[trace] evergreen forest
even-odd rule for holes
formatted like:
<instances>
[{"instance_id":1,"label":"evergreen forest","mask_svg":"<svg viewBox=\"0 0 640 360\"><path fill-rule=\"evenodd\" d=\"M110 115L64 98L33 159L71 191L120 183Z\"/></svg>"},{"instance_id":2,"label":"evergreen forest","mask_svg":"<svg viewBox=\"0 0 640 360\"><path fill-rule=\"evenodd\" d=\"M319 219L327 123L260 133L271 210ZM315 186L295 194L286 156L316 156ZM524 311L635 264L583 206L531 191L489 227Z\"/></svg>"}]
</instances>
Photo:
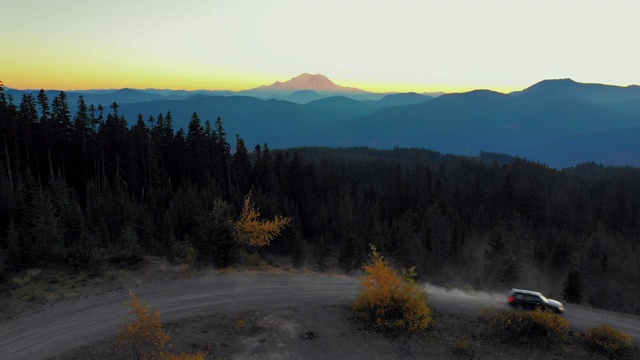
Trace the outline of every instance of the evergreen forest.
<instances>
[{"instance_id":1,"label":"evergreen forest","mask_svg":"<svg viewBox=\"0 0 640 360\"><path fill-rule=\"evenodd\" d=\"M222 119L211 113L212 121L193 112L187 129L174 129L172 113L140 114L132 127L120 113L117 102L107 106L86 104L81 96L76 104L69 104L64 92L50 100L44 92L15 99L5 94L0 83L0 281L8 281L9 275L34 267L66 266L77 271L94 271L119 263L135 263L147 255L164 256L178 262L190 256L196 263L225 267L243 263L248 251L266 261L285 258L293 266L358 274L368 255L369 244L373 244L397 267L415 267L421 280L445 286L500 290L516 287L536 289L561 300L640 315L640 169L633 167L605 167L591 162L560 170L520 158L485 152L476 157L451 156L423 149L322 148L270 149L267 143L248 149L240 134L226 134ZM292 220L268 248L248 249L237 242L231 223L239 216L248 193L263 217L285 216Z\"/></svg>"}]
</instances>

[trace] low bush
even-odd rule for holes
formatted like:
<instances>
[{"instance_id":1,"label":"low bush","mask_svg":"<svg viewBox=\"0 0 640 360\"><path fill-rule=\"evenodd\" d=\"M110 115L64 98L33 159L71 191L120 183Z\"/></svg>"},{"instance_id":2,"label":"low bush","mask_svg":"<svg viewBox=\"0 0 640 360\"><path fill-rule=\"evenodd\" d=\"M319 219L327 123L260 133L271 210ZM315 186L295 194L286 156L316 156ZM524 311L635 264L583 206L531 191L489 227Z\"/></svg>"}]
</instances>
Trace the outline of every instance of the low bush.
<instances>
[{"instance_id":1,"label":"low bush","mask_svg":"<svg viewBox=\"0 0 640 360\"><path fill-rule=\"evenodd\" d=\"M461 339L454 343L451 348L451 352L455 355L469 356L472 354L471 345L470 341L467 339Z\"/></svg>"},{"instance_id":2,"label":"low bush","mask_svg":"<svg viewBox=\"0 0 640 360\"><path fill-rule=\"evenodd\" d=\"M176 264L186 264L192 266L196 263L198 256L198 250L188 241L182 241L180 242L176 241L172 244L168 258L169 261Z\"/></svg>"},{"instance_id":3,"label":"low bush","mask_svg":"<svg viewBox=\"0 0 640 360\"><path fill-rule=\"evenodd\" d=\"M262 256L258 253L252 252L247 253L243 253L241 256L241 262L246 268L257 270L264 269L267 267L267 263Z\"/></svg>"},{"instance_id":4,"label":"low bush","mask_svg":"<svg viewBox=\"0 0 640 360\"><path fill-rule=\"evenodd\" d=\"M603 324L587 329L584 334L584 338L588 346L596 350L607 354L613 357L621 355L624 353L632 349L632 339L630 335L619 330L608 324Z\"/></svg>"},{"instance_id":5,"label":"low bush","mask_svg":"<svg viewBox=\"0 0 640 360\"><path fill-rule=\"evenodd\" d=\"M352 310L356 318L387 333L408 332L414 333L427 328L431 322L432 311L428 305L426 292L415 283L415 269L402 270L402 274L390 266L372 244L371 246L370 263L363 265L366 275L361 279L362 287L361 292L352 305Z\"/></svg>"},{"instance_id":6,"label":"low bush","mask_svg":"<svg viewBox=\"0 0 640 360\"><path fill-rule=\"evenodd\" d=\"M130 358L134 360L202 360L206 359L207 353L201 352L191 354L187 353L175 354L169 351L165 350L170 341L170 334L164 330L159 311L150 307L145 301L139 301L135 294L131 293L131 299L127 302L130 318L120 325L120 329L116 336L118 340L117 345L121 348L121 358Z\"/></svg>"},{"instance_id":7,"label":"low bush","mask_svg":"<svg viewBox=\"0 0 640 360\"><path fill-rule=\"evenodd\" d=\"M539 309L532 311L515 311L499 310L492 307L483 309L483 320L488 328L488 333L497 340L509 343L524 344L539 344L554 345L563 342L568 341L570 324L565 318L550 311Z\"/></svg>"}]
</instances>

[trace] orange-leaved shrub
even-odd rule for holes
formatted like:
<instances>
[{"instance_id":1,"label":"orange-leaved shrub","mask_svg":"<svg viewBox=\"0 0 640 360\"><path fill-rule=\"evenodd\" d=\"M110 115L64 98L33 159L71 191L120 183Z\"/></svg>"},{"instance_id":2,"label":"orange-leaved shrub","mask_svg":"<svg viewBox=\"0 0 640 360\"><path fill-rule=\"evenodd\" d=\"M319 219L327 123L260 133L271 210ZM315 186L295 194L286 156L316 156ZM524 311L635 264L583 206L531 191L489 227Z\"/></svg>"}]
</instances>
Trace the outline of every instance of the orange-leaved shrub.
<instances>
[{"instance_id":1,"label":"orange-leaved shrub","mask_svg":"<svg viewBox=\"0 0 640 360\"><path fill-rule=\"evenodd\" d=\"M483 319L488 328L488 332L494 339L509 343L554 345L568 340L570 324L566 319L559 315L547 310L539 309L532 311L517 311L499 310L494 307L490 307L482 309Z\"/></svg>"},{"instance_id":2,"label":"orange-leaved shrub","mask_svg":"<svg viewBox=\"0 0 640 360\"><path fill-rule=\"evenodd\" d=\"M401 273L392 267L388 263L378 251L374 245L370 245L371 251L369 263L363 264L363 268L366 273L361 279L361 291L352 305L352 311L356 318L364 322L388 333L407 332L418 332L429 327L432 317L432 313L427 301L427 294L415 281L416 276L415 269L403 269Z\"/></svg>"},{"instance_id":3,"label":"orange-leaved shrub","mask_svg":"<svg viewBox=\"0 0 640 360\"><path fill-rule=\"evenodd\" d=\"M254 248L268 246L275 237L279 235L284 227L290 223L291 218L276 215L273 220L268 220L260 219L260 212L251 201L251 192L244 199L244 203L242 213L239 219L233 223L233 228L238 242L242 245L247 245Z\"/></svg>"},{"instance_id":4,"label":"orange-leaved shrub","mask_svg":"<svg viewBox=\"0 0 640 360\"><path fill-rule=\"evenodd\" d=\"M185 354L177 355L164 350L170 340L170 336L168 332L164 330L159 311L151 308L145 301L139 301L135 294L131 292L131 299L127 301L127 305L130 309L129 314L132 318L120 325L120 329L116 336L118 340L117 344L123 351L125 356L129 356L135 360L159 359L164 360L204 360L207 353Z\"/></svg>"},{"instance_id":5,"label":"orange-leaved shrub","mask_svg":"<svg viewBox=\"0 0 640 360\"><path fill-rule=\"evenodd\" d=\"M631 336L615 328L609 324L603 324L587 329L584 333L584 337L587 344L598 351L603 352L611 356L617 356L630 350L633 344Z\"/></svg>"},{"instance_id":6,"label":"orange-leaved shrub","mask_svg":"<svg viewBox=\"0 0 640 360\"><path fill-rule=\"evenodd\" d=\"M129 314L132 318L127 322L121 324L120 329L117 335L118 340L118 344L124 351L129 353L133 359L137 360L146 359L154 359L158 357L165 346L170 340L170 336L168 332L164 331L159 311L151 308L145 301L139 301L135 294L131 292L131 299L126 303L130 309Z\"/></svg>"}]
</instances>

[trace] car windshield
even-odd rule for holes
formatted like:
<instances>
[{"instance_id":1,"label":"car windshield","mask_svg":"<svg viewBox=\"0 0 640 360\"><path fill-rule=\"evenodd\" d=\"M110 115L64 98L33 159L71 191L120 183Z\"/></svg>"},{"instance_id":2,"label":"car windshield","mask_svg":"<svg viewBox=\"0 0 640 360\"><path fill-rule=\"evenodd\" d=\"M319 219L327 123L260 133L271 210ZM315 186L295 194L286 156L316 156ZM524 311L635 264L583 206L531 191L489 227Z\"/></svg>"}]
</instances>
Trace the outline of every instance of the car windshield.
<instances>
[{"instance_id":1,"label":"car windshield","mask_svg":"<svg viewBox=\"0 0 640 360\"><path fill-rule=\"evenodd\" d=\"M549 302L549 301L544 295L540 294L540 298L545 302Z\"/></svg>"}]
</instances>

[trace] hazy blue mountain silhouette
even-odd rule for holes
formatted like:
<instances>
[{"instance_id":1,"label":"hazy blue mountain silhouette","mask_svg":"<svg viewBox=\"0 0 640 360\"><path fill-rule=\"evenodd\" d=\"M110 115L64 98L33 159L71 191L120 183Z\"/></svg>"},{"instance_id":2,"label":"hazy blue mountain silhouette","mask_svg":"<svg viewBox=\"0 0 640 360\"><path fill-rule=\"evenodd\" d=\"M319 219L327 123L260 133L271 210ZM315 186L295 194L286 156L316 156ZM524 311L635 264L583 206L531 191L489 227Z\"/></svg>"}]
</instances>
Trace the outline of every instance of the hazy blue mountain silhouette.
<instances>
[{"instance_id":1,"label":"hazy blue mountain silhouette","mask_svg":"<svg viewBox=\"0 0 640 360\"><path fill-rule=\"evenodd\" d=\"M308 107L318 109L330 114L336 119L346 119L366 115L374 112L376 108L370 105L361 101L355 100L345 96L335 96L312 101L307 104Z\"/></svg>"},{"instance_id":2,"label":"hazy blue mountain silhouette","mask_svg":"<svg viewBox=\"0 0 640 360\"><path fill-rule=\"evenodd\" d=\"M327 95L322 95L312 90L299 90L291 93L291 94L277 98L277 99L301 104L305 104L315 100L321 99L327 97Z\"/></svg>"},{"instance_id":3,"label":"hazy blue mountain silhouette","mask_svg":"<svg viewBox=\"0 0 640 360\"><path fill-rule=\"evenodd\" d=\"M599 158L608 165L632 157L633 145L627 129L640 126L640 117L629 114L623 114L604 105L591 102L581 97L560 93L554 89L540 89L515 96L484 90L445 95L432 99L411 94L392 95L377 101L359 101L343 96L328 97L303 104L241 96L201 96L178 101L160 100L125 104L121 104L120 112L131 122L135 121L137 114L154 115L171 111L174 117L174 129L186 128L193 112L197 112L203 121L221 116L229 135L241 134L249 147L267 142L272 148L314 145L336 146L409 147L428 148L447 153L477 155L481 150L521 156L545 162L552 166L568 166L584 160ZM376 110L375 105L424 100L425 101L403 106L390 106ZM627 145L621 150L599 149L614 143ZM621 157L621 151L630 154ZM607 134L605 140L598 138Z\"/></svg>"},{"instance_id":4,"label":"hazy blue mountain silhouette","mask_svg":"<svg viewBox=\"0 0 640 360\"><path fill-rule=\"evenodd\" d=\"M36 99L40 91L41 90L30 89L22 90L14 89L8 88L10 89L5 88L5 92L8 96L12 96L15 104L19 104L25 94L31 94ZM71 91L65 92L70 108L75 109L80 93ZM57 96L60 94L60 90L45 90L45 94L46 94L50 102Z\"/></svg>"},{"instance_id":5,"label":"hazy blue mountain silhouette","mask_svg":"<svg viewBox=\"0 0 640 360\"><path fill-rule=\"evenodd\" d=\"M386 108L369 115L327 125L313 133L316 140L330 146L355 145L382 147L423 147L451 153L476 155L483 150L526 156L532 148L571 135L592 133L638 126L640 121L631 119L603 106L552 91L539 91L523 94L517 97L479 89L468 93L444 95L420 104ZM310 143L314 138L307 138Z\"/></svg>"},{"instance_id":6,"label":"hazy blue mountain silhouette","mask_svg":"<svg viewBox=\"0 0 640 360\"><path fill-rule=\"evenodd\" d=\"M301 104L305 104L311 101L334 96L344 96L352 99L361 101L370 100L378 100L383 98L386 94L364 92L360 93L352 92L336 92L313 90L302 90L254 89L236 92L236 95L241 96L247 96L254 97L266 100L273 99L293 102ZM312 92L318 94L313 96Z\"/></svg>"},{"instance_id":7,"label":"hazy blue mountain silhouette","mask_svg":"<svg viewBox=\"0 0 640 360\"><path fill-rule=\"evenodd\" d=\"M157 100L145 102L122 104L119 111L131 124L136 121L138 113L145 114L145 119L152 115L156 118L159 113L165 114L170 111L173 118L175 131L182 127L186 132L191 117L194 112L198 114L203 126L207 119L214 123L218 116L222 117L225 128L230 137L231 143L235 134L241 135L248 145L262 144L266 142L273 146L287 146L289 133L303 132L311 127L327 123L336 120L332 115L319 109L289 102L277 100L265 100L244 96L200 96L182 100Z\"/></svg>"},{"instance_id":8,"label":"hazy blue mountain silhouette","mask_svg":"<svg viewBox=\"0 0 640 360\"><path fill-rule=\"evenodd\" d=\"M400 93L387 95L379 100L364 101L366 104L371 106L376 109L380 109L385 107L409 105L421 103L430 100L435 97L419 94L412 92L408 93Z\"/></svg>"},{"instance_id":9,"label":"hazy blue mountain silhouette","mask_svg":"<svg viewBox=\"0 0 640 360\"><path fill-rule=\"evenodd\" d=\"M87 105L93 104L97 107L101 103L107 110L113 102L117 102L118 104L163 99L168 98L165 95L138 90L125 88L118 90L93 90L71 91L64 91L67 97L67 101L71 110L75 111L77 107L77 103L80 95L83 95L84 100ZM12 95L18 104L22 98L23 94L30 94L37 98L40 90L18 90L10 89L7 93ZM45 93L50 101L51 101L60 94L60 90L46 90Z\"/></svg>"},{"instance_id":10,"label":"hazy blue mountain silhouette","mask_svg":"<svg viewBox=\"0 0 640 360\"><path fill-rule=\"evenodd\" d=\"M119 104L146 101L156 100L164 98L164 96L159 94L150 93L143 91L134 89L124 88L111 93L101 94L95 94L89 93L84 95L84 102L102 104L106 107L106 106L115 102Z\"/></svg>"},{"instance_id":11,"label":"hazy blue mountain silhouette","mask_svg":"<svg viewBox=\"0 0 640 360\"><path fill-rule=\"evenodd\" d=\"M640 86L632 85L626 87L591 83L582 83L576 82L570 79L557 79L555 80L545 80L537 83L527 88L520 92L514 92L513 95L517 95L539 91L547 91L552 90L562 94L582 98L597 103L602 103L617 102L632 99L640 99Z\"/></svg>"},{"instance_id":12,"label":"hazy blue mountain silhouette","mask_svg":"<svg viewBox=\"0 0 640 360\"><path fill-rule=\"evenodd\" d=\"M65 91L70 108L73 114L77 107L77 103L80 95L83 95L85 103L88 105L94 104L96 107L101 104L106 110L114 102L119 104L158 100L180 100L195 96L212 95L229 96L235 93L228 91L193 90L195 91L181 90L143 89L145 90L124 88L123 89L77 90ZM27 90L5 89L7 94L11 94L18 104L22 98L23 94L31 94L36 98L40 90L31 89ZM50 101L60 94L60 90L45 90L45 93Z\"/></svg>"},{"instance_id":13,"label":"hazy blue mountain silhouette","mask_svg":"<svg viewBox=\"0 0 640 360\"><path fill-rule=\"evenodd\" d=\"M594 162L609 165L625 166L627 165L640 166L640 127L618 130L590 134L569 136L557 139L529 150L529 157L556 167L566 167L585 162Z\"/></svg>"},{"instance_id":14,"label":"hazy blue mountain silhouette","mask_svg":"<svg viewBox=\"0 0 640 360\"><path fill-rule=\"evenodd\" d=\"M233 95L252 92L198 91L147 89L67 91L70 110L74 113L79 94L84 94L86 104L102 104L107 112L114 101L120 103L120 112L132 125L140 113L146 118L171 111L174 118L174 129L187 128L193 112L198 112L203 124L206 119L213 121L221 115L231 143L235 134L241 135L249 147L267 142L272 148L315 145L334 146L410 147L427 148L446 153L476 155L482 151L522 156L554 166L569 166L586 161L596 161L609 165L640 164L640 86L623 87L598 84L581 84L569 79L542 81L522 91L508 94L479 90L466 93L442 95L435 98L413 93L387 95L368 93L335 94L311 90L278 90L278 99L286 98L290 101ZM25 91L37 96L38 90L5 89L17 105ZM47 90L50 101L60 93L56 90ZM325 79L307 77L311 80Z\"/></svg>"},{"instance_id":15,"label":"hazy blue mountain silhouette","mask_svg":"<svg viewBox=\"0 0 640 360\"><path fill-rule=\"evenodd\" d=\"M635 99L630 99L619 101L614 101L610 102L602 103L602 105L614 110L619 113L628 117L640 117L640 98L633 98Z\"/></svg>"}]
</instances>

